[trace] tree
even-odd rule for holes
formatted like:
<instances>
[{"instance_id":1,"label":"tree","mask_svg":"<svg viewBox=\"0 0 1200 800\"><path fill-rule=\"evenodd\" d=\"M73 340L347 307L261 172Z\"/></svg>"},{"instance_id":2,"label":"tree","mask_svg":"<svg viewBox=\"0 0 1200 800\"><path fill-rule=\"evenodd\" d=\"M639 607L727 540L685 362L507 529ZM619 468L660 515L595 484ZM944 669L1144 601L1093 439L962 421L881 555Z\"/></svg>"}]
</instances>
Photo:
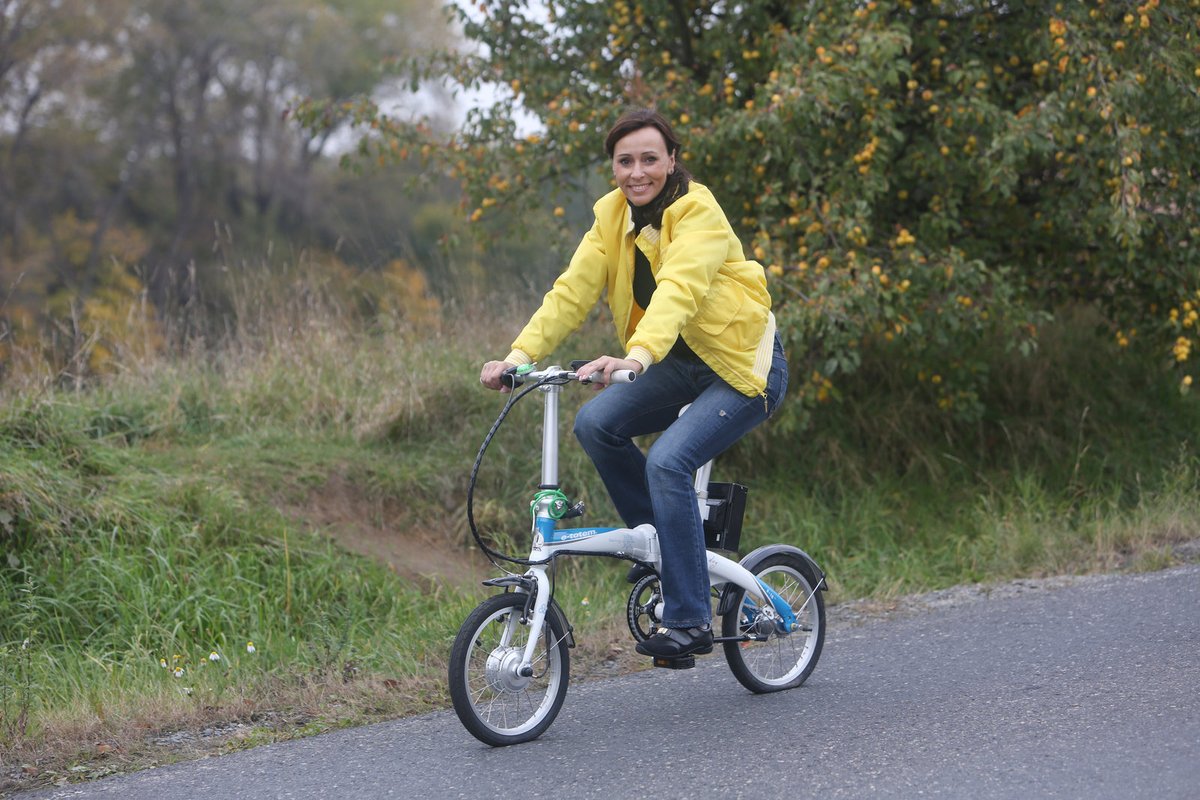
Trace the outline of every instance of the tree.
<instances>
[{"instance_id":1,"label":"tree","mask_svg":"<svg viewBox=\"0 0 1200 800\"><path fill-rule=\"evenodd\" d=\"M137 110L138 118L160 131L151 143L169 159L174 223L163 259L167 265L164 281L178 285L178 275L200 243L209 238L213 220L253 220L260 240L302 229L320 209L311 180L311 166L321 156L334 127L313 134L286 123L286 111L296 97L315 93L336 98L373 91L383 79L377 66L383 59L413 52L432 39L429 15L420 3L395 4L371 0L312 0L265 3L248 0L135 0L123 81L118 85L115 106Z\"/></svg>"},{"instance_id":2,"label":"tree","mask_svg":"<svg viewBox=\"0 0 1200 800\"><path fill-rule=\"evenodd\" d=\"M287 111L299 96L313 94L339 99L376 91L395 79L382 72L379 63L413 54L447 36L443 17L425 3L376 0L0 0L0 334L17 329L36 339L38 331L76 330L70 356L96 333L77 326L97 318L95 297L126 297L130 279L149 288L148 314L160 317L186 309L229 312L223 265L211 256L217 225L224 241L235 231L243 254L235 262L259 264L274 240L320 250L334 248L340 236L327 221L331 199L341 196L348 177L322 168L336 126L310 132L291 123ZM135 261L119 261L123 276L113 269L113 241L144 240ZM406 253L390 241L368 266L382 267ZM129 350L118 343L104 348L111 354Z\"/></svg>"},{"instance_id":3,"label":"tree","mask_svg":"<svg viewBox=\"0 0 1200 800\"><path fill-rule=\"evenodd\" d=\"M1193 146L1200 124L1200 3L1195 0L1096 0L1087 3L1020 0L885 0L848 3L676 0L550 1L486 0L457 11L466 39L478 48L428 66L446 70L464 90L492 82L502 89L494 104L473 110L461 135L439 145L429 132L374 115L379 154L421 144L464 182L477 220L555 202L554 191L582 169L607 170L599 147L605 130L628 105L653 105L668 116L686 141L685 159L698 179L712 187L752 252L769 268L784 330L801 369L800 393L813 400L827 399L868 350L901 360L943 409L970 420L984 412L979 393L988 373L977 346L998 337L1026 350L1034 348L1039 323L1064 304L1095 304L1118 346L1141 346L1166 365L1188 365L1197 331L1200 149ZM531 114L541 123L538 134L515 136L517 113Z\"/></svg>"},{"instance_id":4,"label":"tree","mask_svg":"<svg viewBox=\"0 0 1200 800\"><path fill-rule=\"evenodd\" d=\"M63 118L78 121L79 108L73 104L83 97L89 74L105 62L104 48L110 44L116 22L124 12L123 0L100 5L83 0L62 0L53 4L31 0L1 0L0 5L0 115L6 132L0 139L0 252L13 259L21 257L22 239L33 222L39 201L57 194L56 181L38 182L39 158L39 143L32 141L35 131L55 135ZM66 177L59 168L55 176Z\"/></svg>"}]
</instances>

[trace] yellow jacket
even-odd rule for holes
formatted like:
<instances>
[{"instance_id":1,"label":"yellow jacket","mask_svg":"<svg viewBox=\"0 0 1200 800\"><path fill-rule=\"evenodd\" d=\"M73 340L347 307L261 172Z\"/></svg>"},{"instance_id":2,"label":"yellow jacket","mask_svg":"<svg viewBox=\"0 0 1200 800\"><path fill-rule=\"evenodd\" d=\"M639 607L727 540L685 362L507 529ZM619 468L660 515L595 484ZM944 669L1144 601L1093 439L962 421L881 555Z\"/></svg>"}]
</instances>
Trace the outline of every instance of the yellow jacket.
<instances>
[{"instance_id":1,"label":"yellow jacket","mask_svg":"<svg viewBox=\"0 0 1200 800\"><path fill-rule=\"evenodd\" d=\"M771 363L775 328L763 267L744 256L742 247L714 196L705 186L692 181L688 192L665 209L660 230L647 226L637 236L625 195L617 188L594 204L595 222L578 247L566 270L560 275L514 343L506 361L518 365L541 360L579 326L605 290L618 338L628 357L648 368L667 355L679 335L716 374L746 396L763 394ZM633 326L629 325L634 307L632 283L634 268L633 245L641 249L649 261L657 286L643 317Z\"/></svg>"}]
</instances>

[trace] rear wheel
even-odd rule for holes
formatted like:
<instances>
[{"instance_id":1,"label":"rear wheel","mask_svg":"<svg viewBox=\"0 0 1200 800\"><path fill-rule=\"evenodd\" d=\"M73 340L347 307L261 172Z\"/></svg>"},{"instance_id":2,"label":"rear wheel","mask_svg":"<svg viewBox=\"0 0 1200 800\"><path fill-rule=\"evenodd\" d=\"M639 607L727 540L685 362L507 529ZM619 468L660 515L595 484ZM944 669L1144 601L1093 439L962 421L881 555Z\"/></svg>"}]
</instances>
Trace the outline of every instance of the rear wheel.
<instances>
[{"instance_id":1,"label":"rear wheel","mask_svg":"<svg viewBox=\"0 0 1200 800\"><path fill-rule=\"evenodd\" d=\"M764 693L797 687L803 683L815 668L822 649L825 629L825 613L823 593L818 590L820 579L810 562L798 555L784 552L769 556L751 569L757 578L781 596L796 618L789 631L774 606L761 604L744 590L739 590L729 612L722 618L722 636L748 640L724 642L724 652L732 672L740 683L753 692Z\"/></svg>"},{"instance_id":2,"label":"rear wheel","mask_svg":"<svg viewBox=\"0 0 1200 800\"><path fill-rule=\"evenodd\" d=\"M516 592L489 597L471 613L461 627L452 648L449 672L449 687L454 708L461 722L476 738L492 746L517 744L537 738L551 725L563 705L569 681L568 643L558 615L548 613L532 659L532 675L522 675L520 668L530 626L522 619L528 595Z\"/></svg>"}]
</instances>

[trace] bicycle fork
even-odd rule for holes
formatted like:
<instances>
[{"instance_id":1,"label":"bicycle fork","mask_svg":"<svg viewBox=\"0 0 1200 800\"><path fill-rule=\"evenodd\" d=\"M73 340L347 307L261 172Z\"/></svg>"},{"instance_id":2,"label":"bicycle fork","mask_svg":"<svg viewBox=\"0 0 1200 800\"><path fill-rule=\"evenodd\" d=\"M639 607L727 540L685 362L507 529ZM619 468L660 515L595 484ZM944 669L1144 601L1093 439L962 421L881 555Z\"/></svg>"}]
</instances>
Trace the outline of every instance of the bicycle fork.
<instances>
[{"instance_id":1,"label":"bicycle fork","mask_svg":"<svg viewBox=\"0 0 1200 800\"><path fill-rule=\"evenodd\" d=\"M550 601L550 584L545 567L532 567L527 575L531 573L535 582L533 597L533 612L529 622L529 633L518 671L519 676L528 678L534 676L533 659L538 641L542 634ZM549 652L552 643L547 642L547 652Z\"/></svg>"},{"instance_id":2,"label":"bicycle fork","mask_svg":"<svg viewBox=\"0 0 1200 800\"><path fill-rule=\"evenodd\" d=\"M565 638L569 648L575 648L573 629L566 617L556 605L551 606L550 583L545 566L535 566L523 575L510 575L483 581L484 585L514 590L526 597L526 606L521 615L513 615L504 633L500 644L501 648L508 648L515 634L516 625L523 624L528 625L528 638L523 648L521 658L516 668L516 673L519 677L528 678L534 675L533 663L537 641L545 629L547 617L553 613L558 617L563 634L561 639L547 643L547 651L557 646Z\"/></svg>"}]
</instances>

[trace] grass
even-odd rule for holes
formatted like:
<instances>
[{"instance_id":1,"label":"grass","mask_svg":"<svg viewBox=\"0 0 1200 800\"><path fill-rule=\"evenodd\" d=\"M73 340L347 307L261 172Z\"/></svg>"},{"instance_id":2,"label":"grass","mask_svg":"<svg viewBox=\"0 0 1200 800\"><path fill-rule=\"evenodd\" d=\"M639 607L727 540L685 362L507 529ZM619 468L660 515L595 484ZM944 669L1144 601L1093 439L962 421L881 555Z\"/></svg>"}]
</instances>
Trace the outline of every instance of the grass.
<instances>
[{"instance_id":1,"label":"grass","mask_svg":"<svg viewBox=\"0 0 1200 800\"><path fill-rule=\"evenodd\" d=\"M230 748L446 706L445 657L460 622L485 593L470 574L487 571L462 521L467 473L480 439L503 402L474 381L480 362L503 351L520 313L457 314L457 323L422 332L355 329L330 312L283 305L278 318L266 314L216 346L184 356L135 364L81 392L56 388L52 381L9 379L0 427L0 789L96 775L190 755L206 747ZM843 387L848 402L819 409L807 429L780 423L755 432L719 461L714 480L740 480L752 486L742 551L772 540L797 544L830 572L832 600L880 598L967 582L1124 568L1152 570L1172 562L1172 545L1200 537L1196 444L1200 415L1195 399L1164 389L1152 363L1103 351L1082 312L1049 329L1038 358L1019 361L996 348L991 407L1005 412L968 426L946 419L881 356ZM577 629L576 674L609 674L632 665L624 622L624 569L606 561L574 561L561 568L557 596ZM478 489L478 515L489 530L518 542L527 523L521 502L537 479L539 405L526 400L490 449ZM583 455L566 441L561 466L567 490L604 520L608 500ZM598 352L607 346L605 324L596 322L583 332L570 355ZM201 744L179 745L173 732L236 731ZM507 319L505 331L483 328L475 319ZM564 419L587 395L568 391Z\"/></svg>"}]
</instances>

